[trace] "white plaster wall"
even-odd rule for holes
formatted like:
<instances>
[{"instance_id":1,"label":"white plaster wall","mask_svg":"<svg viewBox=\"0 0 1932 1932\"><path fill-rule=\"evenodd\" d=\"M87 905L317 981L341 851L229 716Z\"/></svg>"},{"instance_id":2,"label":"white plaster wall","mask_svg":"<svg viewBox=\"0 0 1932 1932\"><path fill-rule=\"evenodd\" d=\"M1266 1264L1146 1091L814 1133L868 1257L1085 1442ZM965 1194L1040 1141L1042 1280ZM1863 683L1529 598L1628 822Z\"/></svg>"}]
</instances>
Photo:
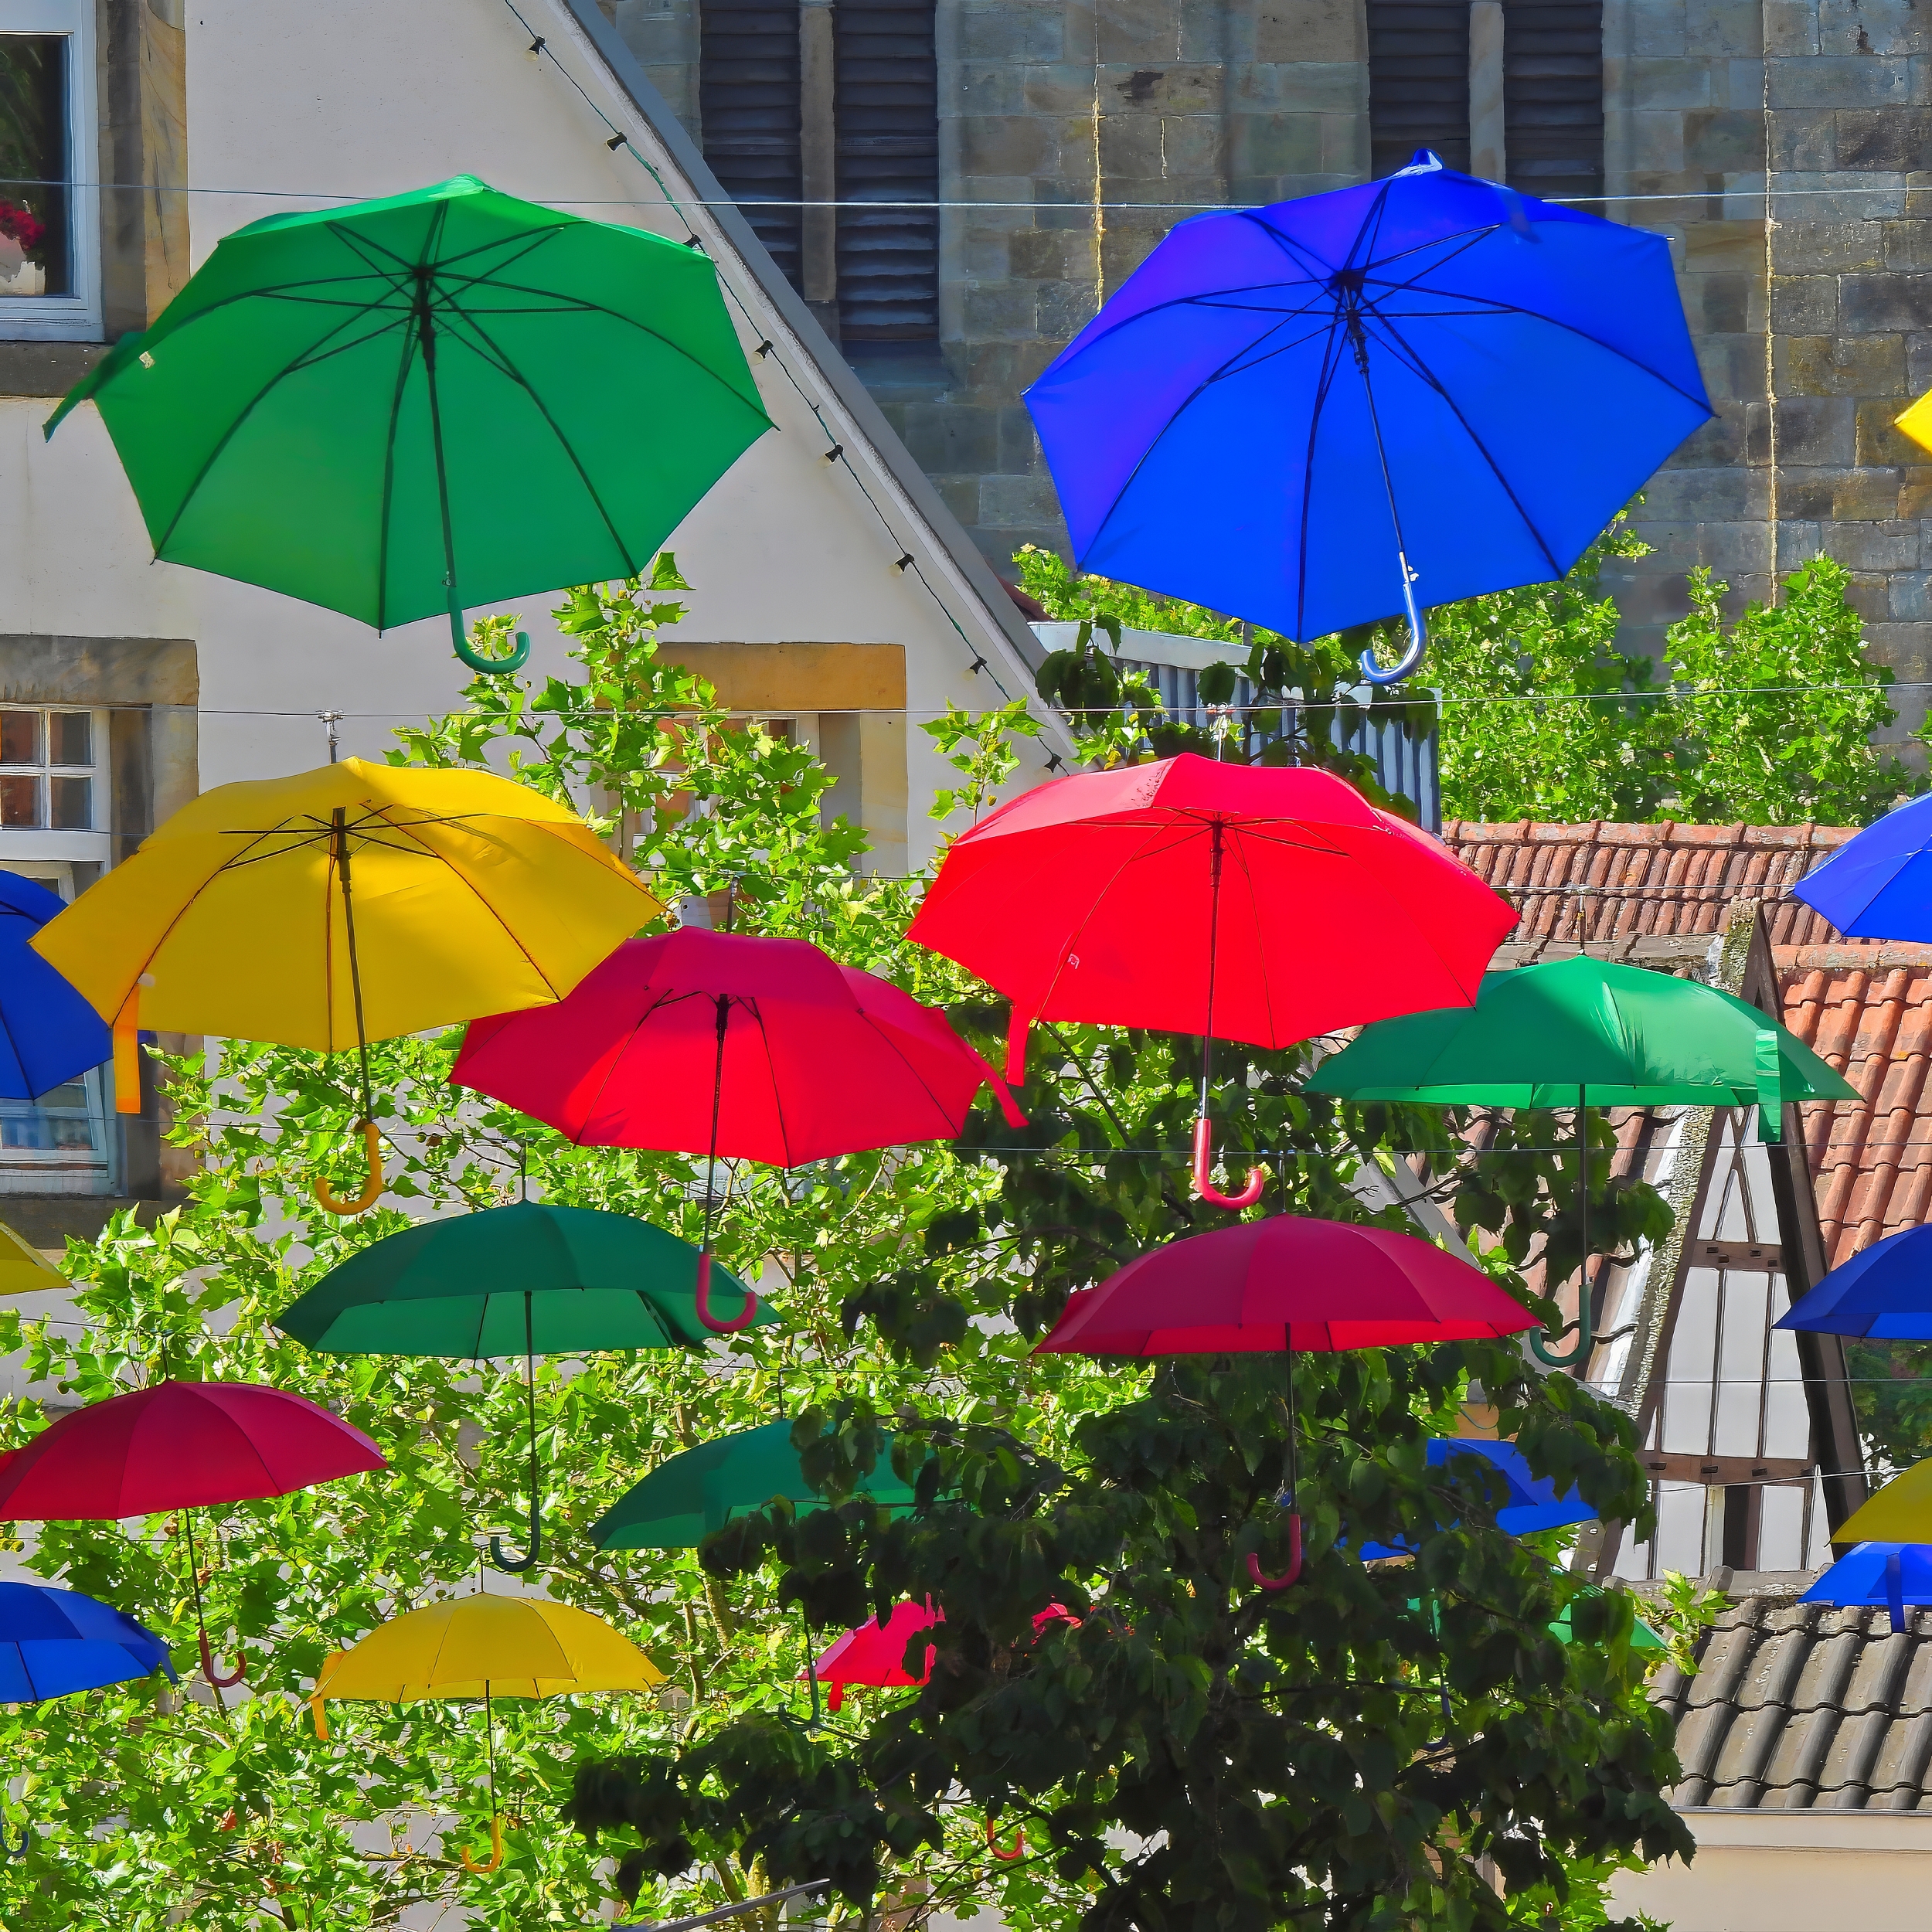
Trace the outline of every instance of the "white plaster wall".
<instances>
[{"instance_id":1,"label":"white plaster wall","mask_svg":"<svg viewBox=\"0 0 1932 1932\"><path fill-rule=\"evenodd\" d=\"M1822 1927L1855 1927L1858 1932L1924 1932L1932 1889L1932 1815L1917 1813L1701 1811L1686 1815L1699 1845L1692 1862L1667 1862L1638 1873L1621 1874L1612 1886L1612 1916L1645 1913L1679 1932L1818 1932Z\"/></svg>"},{"instance_id":2,"label":"white plaster wall","mask_svg":"<svg viewBox=\"0 0 1932 1932\"><path fill-rule=\"evenodd\" d=\"M186 11L191 236L197 263L230 228L324 196L358 198L397 192L467 171L511 193L685 236L635 159L604 148L605 130L556 69L527 55L528 36L500 0L197 0ZM201 770L203 785L304 767L326 756L318 711L340 710L345 752L379 754L395 723L451 706L464 679L438 618L377 636L353 621L252 587L152 561L131 495L94 410L77 411L49 445L39 434L51 403L0 401L0 529L11 536L0 566L0 630L71 635L194 638L202 682ZM779 427L755 444L668 540L693 586L690 620L672 635L701 641L899 642L907 650L910 862L922 862L936 834L923 808L945 770L916 724L953 699L977 709L998 702L998 692L967 667L984 653L1015 696L1025 688L1019 667L962 586L947 596L970 647L912 574L893 567L902 546L825 454L825 437L776 362L753 362L767 411ZM524 0L522 9L610 116L642 145L645 136L556 0ZM775 335L815 400L827 398L701 213L694 218L758 328L733 314L748 347ZM563 648L537 594L515 605L532 636L534 672L563 668ZM937 583L948 566L906 516L894 528ZM867 485L885 502L890 486L835 421ZM1044 777L1044 751L1029 756L1021 786Z\"/></svg>"}]
</instances>

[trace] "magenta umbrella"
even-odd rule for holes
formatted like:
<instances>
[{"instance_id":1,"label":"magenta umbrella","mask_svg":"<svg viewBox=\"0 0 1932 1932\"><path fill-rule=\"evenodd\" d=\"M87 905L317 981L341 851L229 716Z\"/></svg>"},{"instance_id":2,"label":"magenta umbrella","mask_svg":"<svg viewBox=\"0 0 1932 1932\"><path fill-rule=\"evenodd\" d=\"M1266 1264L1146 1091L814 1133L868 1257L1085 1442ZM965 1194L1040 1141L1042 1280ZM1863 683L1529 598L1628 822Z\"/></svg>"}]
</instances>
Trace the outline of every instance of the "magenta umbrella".
<instances>
[{"instance_id":1,"label":"magenta umbrella","mask_svg":"<svg viewBox=\"0 0 1932 1932\"><path fill-rule=\"evenodd\" d=\"M1132 1357L1283 1351L1288 1359L1290 1424L1286 1492L1290 1561L1284 1575L1267 1577L1253 1553L1247 1560L1250 1577L1264 1589L1286 1588L1301 1572L1301 1524L1294 1500L1294 1354L1298 1349L1322 1352L1500 1338L1538 1326L1537 1320L1474 1267L1413 1236L1376 1226L1282 1214L1181 1239L1145 1253L1094 1288L1077 1292L1036 1352Z\"/></svg>"}]
</instances>

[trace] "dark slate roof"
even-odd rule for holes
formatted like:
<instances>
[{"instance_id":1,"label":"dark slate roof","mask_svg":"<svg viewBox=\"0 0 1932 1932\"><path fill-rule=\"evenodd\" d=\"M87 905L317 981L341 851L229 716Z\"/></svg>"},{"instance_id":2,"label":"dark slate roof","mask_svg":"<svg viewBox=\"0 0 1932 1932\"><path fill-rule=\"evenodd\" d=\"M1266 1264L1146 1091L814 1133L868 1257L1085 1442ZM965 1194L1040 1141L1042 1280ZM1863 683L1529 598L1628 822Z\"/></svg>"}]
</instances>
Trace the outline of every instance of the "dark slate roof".
<instances>
[{"instance_id":1,"label":"dark slate roof","mask_svg":"<svg viewBox=\"0 0 1932 1932\"><path fill-rule=\"evenodd\" d=\"M1729 1605L1705 1639L1694 1677L1666 1664L1652 1683L1651 1696L1675 1716L1682 1781L1669 1795L1675 1807L1932 1811L1926 1782L1932 1747L1932 1611L1909 1610L1907 1631L1892 1634L1887 1611L1802 1604L1787 1596L1753 1596Z\"/></svg>"}]
</instances>

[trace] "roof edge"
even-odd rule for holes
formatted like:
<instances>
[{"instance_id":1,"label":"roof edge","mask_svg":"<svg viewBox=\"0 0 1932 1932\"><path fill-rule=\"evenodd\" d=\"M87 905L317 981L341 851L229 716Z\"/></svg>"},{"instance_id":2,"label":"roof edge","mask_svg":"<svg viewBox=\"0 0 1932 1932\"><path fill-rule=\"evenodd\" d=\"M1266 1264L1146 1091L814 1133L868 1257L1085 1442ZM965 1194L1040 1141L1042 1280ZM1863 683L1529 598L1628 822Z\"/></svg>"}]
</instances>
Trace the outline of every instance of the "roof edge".
<instances>
[{"instance_id":1,"label":"roof edge","mask_svg":"<svg viewBox=\"0 0 1932 1932\"><path fill-rule=\"evenodd\" d=\"M1046 654L992 568L906 448L859 377L781 272L711 171L697 146L594 0L554 0L569 14L612 80L706 206L706 213L730 243L765 299L777 311L811 361L815 373L846 412L978 604L981 619L1006 642L1027 680L1029 695L1039 699L1032 681ZM1059 715L1039 699L1050 731Z\"/></svg>"}]
</instances>

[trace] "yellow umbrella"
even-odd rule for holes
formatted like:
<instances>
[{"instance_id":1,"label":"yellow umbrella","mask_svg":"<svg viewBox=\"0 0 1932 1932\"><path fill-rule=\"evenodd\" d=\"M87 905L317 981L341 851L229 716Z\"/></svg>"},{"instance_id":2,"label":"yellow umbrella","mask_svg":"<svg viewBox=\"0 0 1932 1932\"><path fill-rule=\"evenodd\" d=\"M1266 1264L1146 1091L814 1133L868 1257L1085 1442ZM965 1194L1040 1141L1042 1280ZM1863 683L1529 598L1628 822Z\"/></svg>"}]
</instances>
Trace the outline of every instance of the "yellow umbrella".
<instances>
[{"instance_id":1,"label":"yellow umbrella","mask_svg":"<svg viewBox=\"0 0 1932 1932\"><path fill-rule=\"evenodd\" d=\"M547 1600L477 1594L406 1613L379 1626L349 1650L332 1652L325 1661L310 1698L319 1737L329 1735L323 1706L331 1698L403 1703L430 1699L483 1699L488 1726L494 1696L532 1699L590 1692L649 1690L666 1679L646 1654L597 1617ZM492 1850L490 1862L478 1866L464 1850L462 1862L472 1872L494 1871L502 1857L501 1824L496 1806L493 1724L489 1731Z\"/></svg>"},{"instance_id":2,"label":"yellow umbrella","mask_svg":"<svg viewBox=\"0 0 1932 1932\"><path fill-rule=\"evenodd\" d=\"M21 1236L4 1223L0 1223L0 1298L63 1288L69 1285L66 1277Z\"/></svg>"},{"instance_id":3,"label":"yellow umbrella","mask_svg":"<svg viewBox=\"0 0 1932 1932\"><path fill-rule=\"evenodd\" d=\"M1923 448L1932 449L1932 391L1928 391L1895 420L1895 426Z\"/></svg>"},{"instance_id":4,"label":"yellow umbrella","mask_svg":"<svg viewBox=\"0 0 1932 1932\"><path fill-rule=\"evenodd\" d=\"M1932 1543L1932 1458L1917 1464L1884 1485L1832 1533L1834 1545L1869 1541L1914 1543Z\"/></svg>"},{"instance_id":5,"label":"yellow umbrella","mask_svg":"<svg viewBox=\"0 0 1932 1932\"><path fill-rule=\"evenodd\" d=\"M363 1198L344 1203L318 1184L318 1198L335 1213L361 1212L379 1198L383 1179L367 1072L366 1043L558 1000L661 906L576 815L528 787L488 772L390 767L351 759L286 778L222 785L175 815L138 852L40 930L32 943L115 1028L117 1080L123 1106L139 1104L134 1044L138 1027L260 1039L332 1053L355 1046L362 1055L362 1121L369 1171Z\"/></svg>"}]
</instances>

